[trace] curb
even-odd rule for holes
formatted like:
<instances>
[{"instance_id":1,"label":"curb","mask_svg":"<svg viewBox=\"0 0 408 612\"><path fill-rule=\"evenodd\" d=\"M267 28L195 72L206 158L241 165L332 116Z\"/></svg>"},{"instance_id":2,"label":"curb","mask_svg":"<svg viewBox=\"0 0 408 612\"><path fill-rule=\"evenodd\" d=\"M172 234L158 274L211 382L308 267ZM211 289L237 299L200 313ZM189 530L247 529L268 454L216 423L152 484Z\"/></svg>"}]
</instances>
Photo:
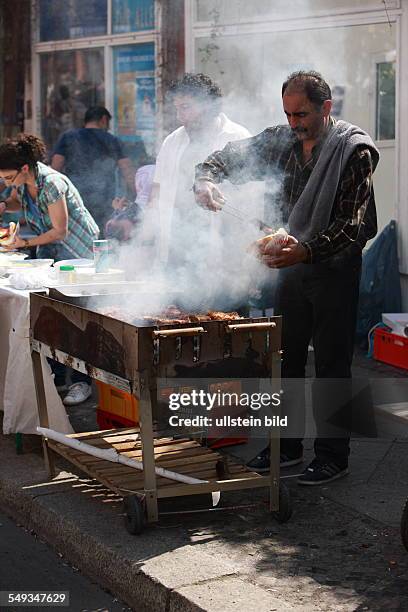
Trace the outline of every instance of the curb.
<instances>
[{"instance_id":1,"label":"curb","mask_svg":"<svg viewBox=\"0 0 408 612\"><path fill-rule=\"evenodd\" d=\"M196 547L182 543L179 547L137 562L120 554L103 541L103 523L101 537L97 537L85 529L81 529L81 518L78 512L78 521L72 520L72 502L82 504L84 500L75 499L81 494L72 490L72 483L58 485L58 491L53 491L46 481L41 457L31 455L17 456L7 449L2 454L2 466L5 470L0 476L0 508L13 519L29 530L33 531L71 564L104 589L109 591L137 612L236 612L256 606L257 612L286 611L293 609L267 591L251 583L246 576L239 576L232 565L202 552ZM53 498L61 498L61 494L67 497L67 512L58 512L53 505ZM42 491L36 494L29 491L31 486L27 481L27 473L33 474L33 482L41 480ZM85 499L85 510L95 511L90 501ZM13 464L20 464L14 475ZM148 536L157 538L157 531ZM29 465L24 470L24 458ZM11 469L6 473L9 462ZM96 524L99 517L95 515Z\"/></svg>"}]
</instances>

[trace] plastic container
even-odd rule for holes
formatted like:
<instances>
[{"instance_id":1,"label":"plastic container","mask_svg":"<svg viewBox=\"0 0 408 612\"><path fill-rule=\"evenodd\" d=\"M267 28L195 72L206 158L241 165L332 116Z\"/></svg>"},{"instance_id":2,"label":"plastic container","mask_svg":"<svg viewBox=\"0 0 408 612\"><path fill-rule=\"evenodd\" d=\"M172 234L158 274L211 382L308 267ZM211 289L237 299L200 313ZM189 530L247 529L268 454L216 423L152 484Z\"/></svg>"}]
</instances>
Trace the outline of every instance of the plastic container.
<instances>
[{"instance_id":1,"label":"plastic container","mask_svg":"<svg viewBox=\"0 0 408 612\"><path fill-rule=\"evenodd\" d=\"M120 418L122 424L129 424L131 425L139 423L139 403L134 396L105 383L96 380L96 384L98 393L98 409L106 415L114 416Z\"/></svg>"},{"instance_id":2,"label":"plastic container","mask_svg":"<svg viewBox=\"0 0 408 612\"><path fill-rule=\"evenodd\" d=\"M63 266L59 266L59 281L63 284L71 284L75 283L76 278L75 277L75 267L71 265L61 265Z\"/></svg>"},{"instance_id":3,"label":"plastic container","mask_svg":"<svg viewBox=\"0 0 408 612\"><path fill-rule=\"evenodd\" d=\"M376 329L374 332L374 359L394 366L408 370L408 338L404 337L382 329Z\"/></svg>"}]
</instances>

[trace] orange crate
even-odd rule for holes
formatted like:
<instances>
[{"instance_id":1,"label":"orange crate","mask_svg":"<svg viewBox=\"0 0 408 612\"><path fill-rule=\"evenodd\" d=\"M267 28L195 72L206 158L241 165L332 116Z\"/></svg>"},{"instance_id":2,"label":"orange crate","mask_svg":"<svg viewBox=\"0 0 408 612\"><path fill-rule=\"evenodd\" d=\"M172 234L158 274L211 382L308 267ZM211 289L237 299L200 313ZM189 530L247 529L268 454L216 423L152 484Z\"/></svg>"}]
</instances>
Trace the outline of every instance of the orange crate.
<instances>
[{"instance_id":1,"label":"orange crate","mask_svg":"<svg viewBox=\"0 0 408 612\"><path fill-rule=\"evenodd\" d=\"M106 414L114 415L131 422L133 424L137 424L139 421L139 409L138 400L132 395L100 381L96 381L97 390L98 390L99 409Z\"/></svg>"},{"instance_id":2,"label":"orange crate","mask_svg":"<svg viewBox=\"0 0 408 612\"><path fill-rule=\"evenodd\" d=\"M379 361L401 368L408 370L408 339L383 329L376 329L374 332L374 358Z\"/></svg>"}]
</instances>

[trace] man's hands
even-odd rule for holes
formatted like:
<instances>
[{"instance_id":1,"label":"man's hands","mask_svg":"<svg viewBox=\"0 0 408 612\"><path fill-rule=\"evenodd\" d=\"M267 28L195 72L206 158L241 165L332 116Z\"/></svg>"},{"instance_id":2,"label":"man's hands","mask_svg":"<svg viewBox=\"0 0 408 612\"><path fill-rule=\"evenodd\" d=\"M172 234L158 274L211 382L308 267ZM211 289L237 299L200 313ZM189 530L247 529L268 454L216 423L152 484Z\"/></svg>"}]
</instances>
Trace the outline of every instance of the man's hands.
<instances>
[{"instance_id":1,"label":"man's hands","mask_svg":"<svg viewBox=\"0 0 408 612\"><path fill-rule=\"evenodd\" d=\"M216 212L217 211L222 209L222 204L226 201L223 195L216 185L210 181L202 180L197 180L194 185L194 190L196 201L202 207Z\"/></svg>"},{"instance_id":2,"label":"man's hands","mask_svg":"<svg viewBox=\"0 0 408 612\"><path fill-rule=\"evenodd\" d=\"M307 259L308 251L303 245L299 243L295 237L289 235L286 244L279 250L272 254L268 251L266 238L261 239L256 243L258 259L267 266L271 268L282 268L291 266L303 262Z\"/></svg>"},{"instance_id":3,"label":"man's hands","mask_svg":"<svg viewBox=\"0 0 408 612\"><path fill-rule=\"evenodd\" d=\"M129 202L126 197L115 197L112 201L112 208L115 210L122 210L126 208L128 206Z\"/></svg>"}]
</instances>

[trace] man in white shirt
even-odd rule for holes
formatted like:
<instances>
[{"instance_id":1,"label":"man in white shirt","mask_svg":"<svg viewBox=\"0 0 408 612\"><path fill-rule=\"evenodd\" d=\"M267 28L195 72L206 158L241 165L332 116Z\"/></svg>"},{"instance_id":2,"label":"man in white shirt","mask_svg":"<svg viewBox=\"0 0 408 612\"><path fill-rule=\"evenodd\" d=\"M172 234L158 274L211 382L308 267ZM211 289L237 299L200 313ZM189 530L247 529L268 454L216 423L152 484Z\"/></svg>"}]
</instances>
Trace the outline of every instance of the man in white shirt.
<instances>
[{"instance_id":1,"label":"man in white shirt","mask_svg":"<svg viewBox=\"0 0 408 612\"><path fill-rule=\"evenodd\" d=\"M185 279L189 287L192 270L196 278L208 276L208 270L214 266L217 238L220 242L220 235L223 219L198 208L195 203L192 191L195 165L204 159L214 150L222 149L228 142L247 138L251 135L246 128L229 120L225 114L221 112L222 100L221 90L208 76L201 74L185 74L183 78L171 85L169 92L182 126L167 136L162 145L158 154L152 193L150 213L153 219L152 227L157 239L156 248L156 255L160 264L165 266L168 276L169 270L177 271L177 279L181 282Z\"/></svg>"}]
</instances>

